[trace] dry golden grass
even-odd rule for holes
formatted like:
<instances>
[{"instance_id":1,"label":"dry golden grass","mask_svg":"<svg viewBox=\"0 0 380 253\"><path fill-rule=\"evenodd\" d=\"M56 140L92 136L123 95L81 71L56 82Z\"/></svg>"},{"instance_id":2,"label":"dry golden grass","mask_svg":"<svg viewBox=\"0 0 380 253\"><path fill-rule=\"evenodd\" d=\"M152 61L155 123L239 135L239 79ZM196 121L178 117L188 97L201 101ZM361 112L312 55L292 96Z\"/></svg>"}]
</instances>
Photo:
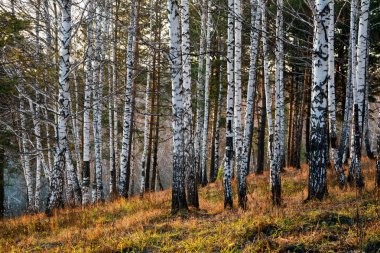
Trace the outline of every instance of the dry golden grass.
<instances>
[{"instance_id":1,"label":"dry golden grass","mask_svg":"<svg viewBox=\"0 0 380 253\"><path fill-rule=\"evenodd\" d=\"M174 215L170 214L170 190L145 195L144 199L135 197L128 200L120 199L95 206L61 210L54 216L49 218L42 214L8 219L0 222L0 252L7 252L274 252L341 252L358 251L377 252L380 247L380 217L379 194L374 185L374 161L363 159L363 174L365 178L365 189L359 194L355 188L339 189L336 183L335 174L331 169L328 173L329 195L322 201L311 201L304 204L307 194L307 165L303 165L300 171L289 167L282 175L283 206L279 208L272 207L270 200L268 173L257 176L251 174L248 178L248 211L236 209L225 211L223 207L223 192L221 180L200 190L200 210L192 210Z\"/></svg>"}]
</instances>

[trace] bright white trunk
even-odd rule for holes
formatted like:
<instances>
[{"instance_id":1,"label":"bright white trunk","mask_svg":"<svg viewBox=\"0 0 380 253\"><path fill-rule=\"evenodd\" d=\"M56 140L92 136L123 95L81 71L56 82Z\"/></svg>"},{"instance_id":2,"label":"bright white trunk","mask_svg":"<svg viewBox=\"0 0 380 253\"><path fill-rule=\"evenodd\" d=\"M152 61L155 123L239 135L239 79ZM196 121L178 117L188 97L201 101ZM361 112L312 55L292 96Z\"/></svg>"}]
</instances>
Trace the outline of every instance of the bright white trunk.
<instances>
[{"instance_id":1,"label":"bright white trunk","mask_svg":"<svg viewBox=\"0 0 380 253\"><path fill-rule=\"evenodd\" d=\"M129 175L127 175L128 167L129 154L130 146L131 130L132 104L132 95L133 73L134 58L136 29L136 25L137 7L136 1L132 1L131 22L128 32L127 53L127 73L126 88L125 103L123 125L122 150L121 154L121 158L120 179L119 192L121 196L127 197L128 193L127 187L129 183L128 181Z\"/></svg>"}]
</instances>

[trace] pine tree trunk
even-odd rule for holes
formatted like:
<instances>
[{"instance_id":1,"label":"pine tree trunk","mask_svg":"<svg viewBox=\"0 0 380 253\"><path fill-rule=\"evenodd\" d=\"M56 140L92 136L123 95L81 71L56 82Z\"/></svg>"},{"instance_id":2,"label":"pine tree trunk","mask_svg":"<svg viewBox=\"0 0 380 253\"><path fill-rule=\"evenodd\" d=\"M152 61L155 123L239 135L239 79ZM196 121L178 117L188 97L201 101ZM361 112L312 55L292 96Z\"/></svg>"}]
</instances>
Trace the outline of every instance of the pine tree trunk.
<instances>
[{"instance_id":1,"label":"pine tree trunk","mask_svg":"<svg viewBox=\"0 0 380 253\"><path fill-rule=\"evenodd\" d=\"M226 121L226 143L225 164L223 181L224 187L224 208L232 208L233 206L232 192L231 181L233 170L233 161L234 151L233 142L234 136L233 127L234 105L234 98L233 94L234 90L234 74L233 59L234 37L233 33L234 29L233 25L234 15L234 0L228 0L228 27L227 36L228 34L227 43L227 79L228 83L227 92L227 98Z\"/></svg>"},{"instance_id":2,"label":"pine tree trunk","mask_svg":"<svg viewBox=\"0 0 380 253\"><path fill-rule=\"evenodd\" d=\"M184 141L183 130L183 114L184 104L183 106L184 99L182 94L183 88L182 86L183 82L181 74L181 47L180 38L181 34L178 1L174 0L168 0L168 10L169 30L170 44L169 61L171 65L172 96L172 101L173 117L172 121L173 135L173 172L172 195L172 212L176 212L182 209L187 209L187 204L185 190L185 176L184 163L185 161L183 153L184 148L183 145Z\"/></svg>"},{"instance_id":3,"label":"pine tree trunk","mask_svg":"<svg viewBox=\"0 0 380 253\"><path fill-rule=\"evenodd\" d=\"M327 100L328 63L328 43L327 39L329 7L328 2L323 0L316 0L314 10L314 35L313 50L314 52L312 66L313 66L312 75L311 113L310 124L310 142L309 165L308 199L322 199L327 193L326 173L327 153L327 128L326 126Z\"/></svg>"},{"instance_id":4,"label":"pine tree trunk","mask_svg":"<svg viewBox=\"0 0 380 253\"><path fill-rule=\"evenodd\" d=\"M125 104L123 126L122 150L121 157L120 181L119 186L119 191L120 195L126 198L128 197L129 175L128 163L131 146L130 141L132 137L131 131L132 129L131 125L132 115L132 93L133 75L133 71L135 52L135 43L137 20L137 5L136 0L132 1L131 22L128 32L127 59L127 76L126 89Z\"/></svg>"},{"instance_id":5,"label":"pine tree trunk","mask_svg":"<svg viewBox=\"0 0 380 253\"><path fill-rule=\"evenodd\" d=\"M71 0L60 0L61 12L61 21L59 31L60 36L59 41L60 48L59 55L59 93L58 106L59 112L57 129L56 144L54 158L54 166L51 177L51 180L49 184L49 194L47 203L46 214L51 215L54 209L63 207L63 193L64 179L65 157L67 146L67 120L69 117L69 102L70 104L69 81L70 66L69 55L69 47L71 35Z\"/></svg>"}]
</instances>

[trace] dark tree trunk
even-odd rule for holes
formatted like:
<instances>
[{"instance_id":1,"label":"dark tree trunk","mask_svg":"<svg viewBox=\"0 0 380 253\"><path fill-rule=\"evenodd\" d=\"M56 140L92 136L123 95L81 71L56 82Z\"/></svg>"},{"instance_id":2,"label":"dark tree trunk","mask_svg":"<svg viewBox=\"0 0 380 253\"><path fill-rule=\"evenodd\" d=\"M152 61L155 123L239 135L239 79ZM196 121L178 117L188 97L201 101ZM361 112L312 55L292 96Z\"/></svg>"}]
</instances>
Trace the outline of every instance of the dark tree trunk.
<instances>
[{"instance_id":1,"label":"dark tree trunk","mask_svg":"<svg viewBox=\"0 0 380 253\"><path fill-rule=\"evenodd\" d=\"M4 204L5 198L5 186L4 182L5 162L5 158L4 149L0 147L0 219L4 217L5 211L5 202Z\"/></svg>"},{"instance_id":2,"label":"dark tree trunk","mask_svg":"<svg viewBox=\"0 0 380 253\"><path fill-rule=\"evenodd\" d=\"M256 174L262 174L264 169L265 148L265 140L266 120L266 104L265 91L265 87L263 75L262 76L262 83L261 81L262 86L262 90L261 95L262 93L261 102L261 117L260 124L258 141L257 150L257 165Z\"/></svg>"}]
</instances>

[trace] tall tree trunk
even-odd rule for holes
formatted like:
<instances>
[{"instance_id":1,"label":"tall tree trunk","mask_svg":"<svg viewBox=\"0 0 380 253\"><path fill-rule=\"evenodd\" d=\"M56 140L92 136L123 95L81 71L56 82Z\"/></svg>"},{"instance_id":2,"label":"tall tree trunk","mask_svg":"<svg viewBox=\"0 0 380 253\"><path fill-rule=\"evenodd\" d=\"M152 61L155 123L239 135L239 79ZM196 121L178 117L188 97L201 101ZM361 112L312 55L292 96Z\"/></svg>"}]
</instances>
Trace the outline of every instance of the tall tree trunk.
<instances>
[{"instance_id":1,"label":"tall tree trunk","mask_svg":"<svg viewBox=\"0 0 380 253\"><path fill-rule=\"evenodd\" d=\"M308 195L308 199L312 199L316 198L321 199L327 194L326 171L327 155L327 129L326 125L327 101L328 61L328 43L327 39L329 7L328 1L320 0L316 0L314 10L314 36L313 49L314 53L312 62L313 70L311 102L310 135L309 171Z\"/></svg>"},{"instance_id":2,"label":"tall tree trunk","mask_svg":"<svg viewBox=\"0 0 380 253\"><path fill-rule=\"evenodd\" d=\"M207 183L207 138L209 118L209 114L210 108L209 110L210 98L210 87L211 65L210 53L211 37L211 29L212 24L211 17L212 19L211 10L211 1L209 0L207 2L207 21L206 44L206 59L205 82L204 108L203 127L202 131L201 162L201 185L206 187Z\"/></svg>"},{"instance_id":3,"label":"tall tree trunk","mask_svg":"<svg viewBox=\"0 0 380 253\"><path fill-rule=\"evenodd\" d=\"M266 9L266 5L265 1L261 1L262 17L262 34L263 56L263 74L265 87L266 109L266 114L268 129L268 153L270 168L271 175L275 170L274 143L273 123L272 118L271 92L270 88L269 71L269 58L268 60L269 54L267 44L267 30Z\"/></svg>"},{"instance_id":4,"label":"tall tree trunk","mask_svg":"<svg viewBox=\"0 0 380 253\"><path fill-rule=\"evenodd\" d=\"M241 81L241 57L242 49L241 32L242 28L241 17L242 19L241 10L241 0L235 0L234 3L234 51L234 113L234 132L235 154L235 163L236 173L240 182L244 174L241 170L242 161L243 157L242 136L242 111L241 106L242 102Z\"/></svg>"},{"instance_id":5,"label":"tall tree trunk","mask_svg":"<svg viewBox=\"0 0 380 253\"><path fill-rule=\"evenodd\" d=\"M265 88L264 75L262 74L261 78L262 82L261 101L261 115L259 132L257 148L258 149L257 154L257 161L256 174L263 174L264 167L265 161L264 163L265 153L265 147L264 149L265 142L265 138L266 118L266 109L267 111L266 105ZM259 4L259 8L261 8L260 6Z\"/></svg>"},{"instance_id":6,"label":"tall tree trunk","mask_svg":"<svg viewBox=\"0 0 380 253\"><path fill-rule=\"evenodd\" d=\"M260 13L258 6L257 0L251 0L251 37L250 65L248 85L247 96L247 106L245 116L245 126L243 147L242 154L242 160L240 173L238 176L238 197L239 207L245 209L247 200L246 193L246 176L249 170L252 141L253 128L254 120L254 108L256 85L256 63L258 48Z\"/></svg>"},{"instance_id":7,"label":"tall tree trunk","mask_svg":"<svg viewBox=\"0 0 380 253\"><path fill-rule=\"evenodd\" d=\"M203 74L205 43L206 32L207 20L206 10L207 6L206 5L206 0L200 1L201 11L201 32L200 36L199 57L198 67L197 88L197 102L196 119L195 140L194 144L195 160L195 164L197 176L197 180L201 178L201 151L202 135L204 112L204 83Z\"/></svg>"},{"instance_id":8,"label":"tall tree trunk","mask_svg":"<svg viewBox=\"0 0 380 253\"><path fill-rule=\"evenodd\" d=\"M170 47L169 58L171 69L172 93L172 98L173 120L172 124L173 130L173 172L172 195L172 212L176 212L181 209L187 209L187 205L185 189L185 178L184 163L185 161L183 153L184 148L183 145L184 141L183 130L183 111L184 107L183 102L183 93L181 69L181 45L180 38L181 34L178 1L174 0L168 0L168 13L169 27Z\"/></svg>"},{"instance_id":9,"label":"tall tree trunk","mask_svg":"<svg viewBox=\"0 0 380 253\"><path fill-rule=\"evenodd\" d=\"M147 167L147 160L148 146L150 141L149 137L151 136L150 132L151 126L149 126L150 110L151 85L151 77L152 67L151 69L152 61L152 50L149 50L148 54L147 67L146 93L145 100L145 109L144 130L144 134L143 151L141 159L141 166L140 189L140 197L142 197L146 189L150 185L146 186L146 182L149 182L149 174L148 174L150 167ZM149 18L149 34L150 32L148 43L152 41L152 25L153 13L151 10ZM152 8L152 0L149 1L149 7Z\"/></svg>"},{"instance_id":10,"label":"tall tree trunk","mask_svg":"<svg viewBox=\"0 0 380 253\"><path fill-rule=\"evenodd\" d=\"M83 172L82 179L83 177L82 188L83 196L82 201L84 205L85 205L90 203L90 125L91 95L92 79L93 75L92 70L92 59L93 55L92 48L92 34L93 36L92 28L92 24L94 8L93 7L92 1L90 1L88 6L87 23L87 44L85 64L85 87L84 100L83 123Z\"/></svg>"},{"instance_id":11,"label":"tall tree trunk","mask_svg":"<svg viewBox=\"0 0 380 253\"><path fill-rule=\"evenodd\" d=\"M189 24L190 20L189 8L189 4L188 0L182 0L182 13L181 17L182 21L182 43L181 47L182 51L182 67L183 83L182 85L184 97L183 112L184 113L183 117L184 151L184 162L185 172L187 175L187 196L188 204L196 208L199 208L198 191L198 184L196 178L197 171L194 162L194 146L192 132L193 134L193 121L192 98L191 79L190 34ZM208 27L207 34L208 38L210 32ZM207 66L207 58L206 61L206 72L207 74ZM206 75L206 85L208 81ZM209 47L209 42L206 46Z\"/></svg>"},{"instance_id":12,"label":"tall tree trunk","mask_svg":"<svg viewBox=\"0 0 380 253\"><path fill-rule=\"evenodd\" d=\"M233 158L234 152L233 141L234 137L233 128L234 102L234 80L233 53L234 43L233 33L234 29L233 25L234 15L234 0L228 0L228 12L227 51L227 78L228 82L227 93L226 123L226 144L225 163L223 183L224 185L224 207L232 208L233 206L232 192L231 181L233 170Z\"/></svg>"},{"instance_id":13,"label":"tall tree trunk","mask_svg":"<svg viewBox=\"0 0 380 253\"><path fill-rule=\"evenodd\" d=\"M25 102L23 96L20 94L19 98L20 102L19 109L20 107L20 115L21 137L21 147L20 151L21 155L20 159L22 164L25 179L27 191L27 210L28 212L32 212L34 207L34 196L33 183L32 172L30 162L30 152L28 143L28 139L26 125L25 106Z\"/></svg>"},{"instance_id":14,"label":"tall tree trunk","mask_svg":"<svg viewBox=\"0 0 380 253\"><path fill-rule=\"evenodd\" d=\"M56 144L54 158L54 166L51 177L51 180L49 184L49 192L46 211L46 215L51 215L54 209L57 208L63 207L63 189L64 181L65 157L67 146L67 120L69 117L69 102L70 104L69 81L70 66L69 55L69 48L71 36L71 0L60 0L61 12L61 19L59 31L60 36L59 41L60 50L59 53L59 91L58 106L59 112L57 129Z\"/></svg>"},{"instance_id":15,"label":"tall tree trunk","mask_svg":"<svg viewBox=\"0 0 380 253\"><path fill-rule=\"evenodd\" d=\"M328 71L329 75L328 84L328 102L329 124L329 137L331 148L331 159L335 162L336 150L336 145L337 139L336 126L335 89L335 64L334 57L335 59L334 52L334 30L335 26L334 15L334 0L329 1L329 20L328 29L329 27L328 34Z\"/></svg>"},{"instance_id":16,"label":"tall tree trunk","mask_svg":"<svg viewBox=\"0 0 380 253\"><path fill-rule=\"evenodd\" d=\"M215 111L216 115L214 116L215 120L215 127L213 143L213 148L212 165L210 169L210 182L215 182L216 178L217 179L219 167L219 147L220 129L221 113L222 93L223 89L222 74L222 58L220 53L220 62L218 74L219 80L218 79L219 85L218 95L215 106Z\"/></svg>"},{"instance_id":17,"label":"tall tree trunk","mask_svg":"<svg viewBox=\"0 0 380 253\"><path fill-rule=\"evenodd\" d=\"M357 55L356 78L356 86L354 89L354 100L355 142L355 157L354 155L355 178L356 186L360 188L364 187L364 183L363 178L361 172L361 145L363 137L363 123L364 109L365 87L366 69L367 47L368 22L369 8L370 0L361 0L361 8L359 20L358 34Z\"/></svg>"},{"instance_id":18,"label":"tall tree trunk","mask_svg":"<svg viewBox=\"0 0 380 253\"><path fill-rule=\"evenodd\" d=\"M95 171L94 182L96 186L95 196L92 196L93 202L102 201L104 197L102 178L102 172L103 168L102 163L102 129L101 125L102 111L102 98L103 90L104 68L104 43L102 35L102 24L104 12L103 9L103 2L99 0L96 3L96 27L94 48L93 77L93 105L94 109L93 116L94 140L95 152Z\"/></svg>"},{"instance_id":19,"label":"tall tree trunk","mask_svg":"<svg viewBox=\"0 0 380 253\"><path fill-rule=\"evenodd\" d=\"M125 104L123 126L122 150L121 157L121 165L120 174L119 191L120 195L126 198L128 197L129 176L128 161L130 159L129 155L131 147L130 145L130 141L132 137L131 131L132 129L131 125L132 115L132 97L133 71L135 52L135 43L137 20L137 4L135 0L132 1L131 19L131 23L128 32L127 59L127 74L126 89Z\"/></svg>"},{"instance_id":20,"label":"tall tree trunk","mask_svg":"<svg viewBox=\"0 0 380 253\"><path fill-rule=\"evenodd\" d=\"M368 70L369 64L368 66L369 58L369 45L367 45L366 67L365 88L365 102L364 107L365 105L364 112L364 126L363 124L364 130L364 137L366 152L369 159L373 159L375 158L371 148L370 138L371 138L370 126L369 122L370 118L369 101L369 76L368 78L369 72L368 74L369 68ZM368 40L367 43L369 43Z\"/></svg>"},{"instance_id":21,"label":"tall tree trunk","mask_svg":"<svg viewBox=\"0 0 380 253\"><path fill-rule=\"evenodd\" d=\"M276 33L276 59L275 63L276 67L276 102L275 115L274 150L275 164L273 169L270 174L270 180L272 196L272 201L274 205L281 205L281 183L280 172L283 167L283 152L285 143L284 128L284 95L283 72L283 22L282 11L283 5L282 0L278 0L277 3Z\"/></svg>"}]
</instances>

